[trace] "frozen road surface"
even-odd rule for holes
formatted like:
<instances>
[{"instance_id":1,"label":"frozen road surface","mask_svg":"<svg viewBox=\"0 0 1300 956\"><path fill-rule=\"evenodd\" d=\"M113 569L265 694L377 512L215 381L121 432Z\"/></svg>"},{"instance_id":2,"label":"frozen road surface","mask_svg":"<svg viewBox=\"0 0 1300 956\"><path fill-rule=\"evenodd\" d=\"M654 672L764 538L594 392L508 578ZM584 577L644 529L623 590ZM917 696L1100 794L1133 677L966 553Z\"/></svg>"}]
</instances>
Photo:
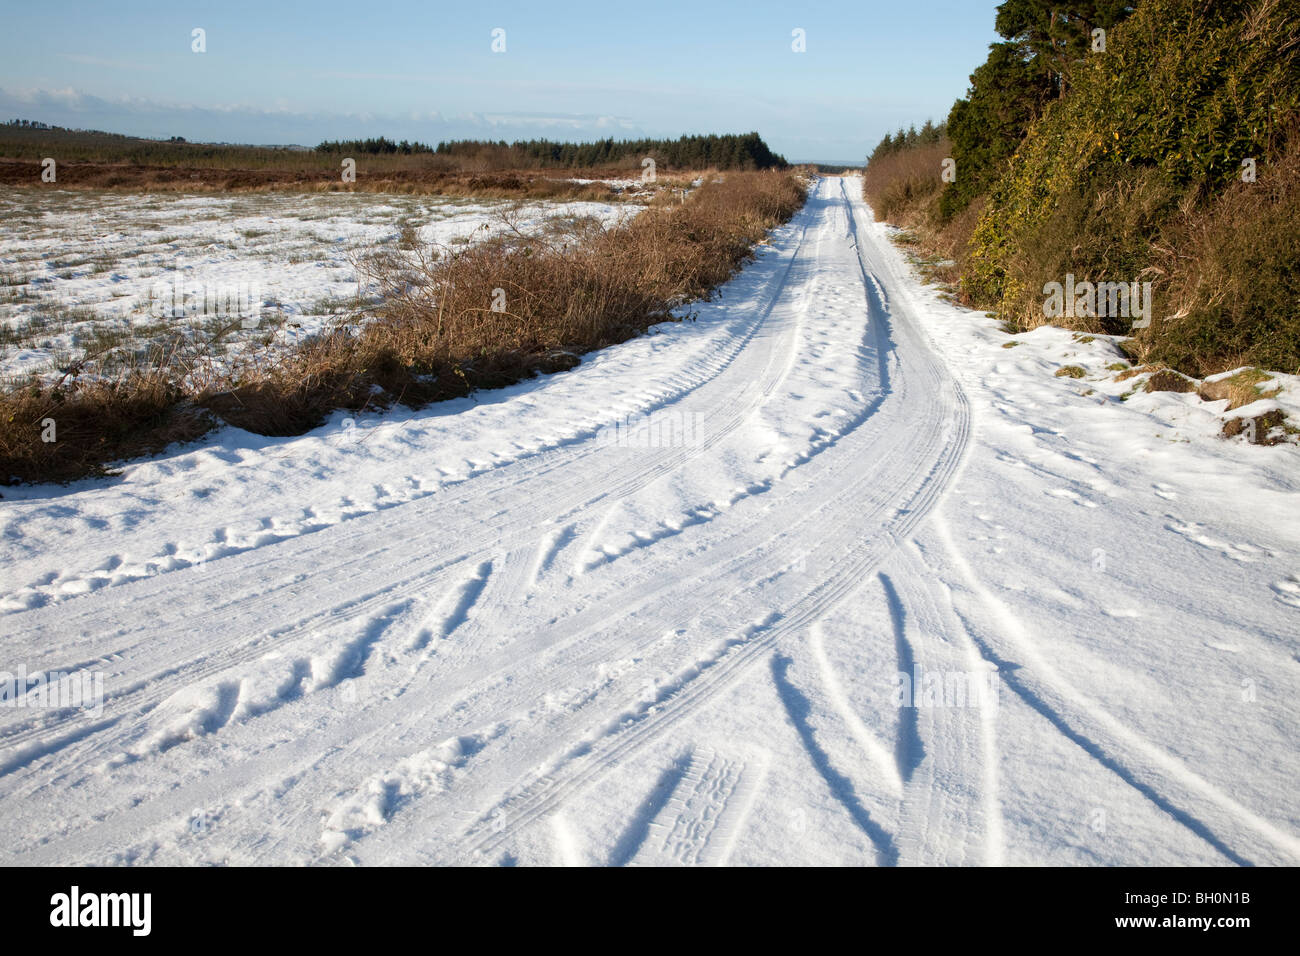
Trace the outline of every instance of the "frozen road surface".
<instances>
[{"instance_id":1,"label":"frozen road surface","mask_svg":"<svg viewBox=\"0 0 1300 956\"><path fill-rule=\"evenodd\" d=\"M850 179L821 178L799 213L714 300L680 310L689 319L589 357L574 371L426 409L331 422L298 439L267 439L229 428L192 447L126 466L120 479L5 491L0 507L4 672L44 676L48 700L29 694L0 708L0 855L17 864L1163 864L1299 864L1296 727L1300 726L1300 449L1218 439L1220 405L1114 382L1115 345L1047 327L1015 338L921 285ZM57 673L103 692L78 704ZM1088 371L1081 380L1051 374L1067 362Z\"/></svg>"}]
</instances>

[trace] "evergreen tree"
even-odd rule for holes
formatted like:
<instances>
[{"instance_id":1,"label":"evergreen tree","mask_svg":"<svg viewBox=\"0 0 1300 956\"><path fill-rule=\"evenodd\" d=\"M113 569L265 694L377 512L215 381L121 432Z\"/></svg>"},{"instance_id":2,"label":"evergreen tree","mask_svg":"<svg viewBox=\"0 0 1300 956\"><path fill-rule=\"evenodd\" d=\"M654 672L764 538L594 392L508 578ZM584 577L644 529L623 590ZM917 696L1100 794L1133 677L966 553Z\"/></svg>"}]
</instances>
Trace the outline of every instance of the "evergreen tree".
<instances>
[{"instance_id":1,"label":"evergreen tree","mask_svg":"<svg viewBox=\"0 0 1300 956\"><path fill-rule=\"evenodd\" d=\"M998 8L995 24L998 33L1008 40L1022 44L1036 68L1051 81L1057 95L1062 96L1069 85L1073 64L1083 59L1091 49L1093 29L1109 29L1130 14L1135 6L1126 0L1006 0Z\"/></svg>"},{"instance_id":2,"label":"evergreen tree","mask_svg":"<svg viewBox=\"0 0 1300 956\"><path fill-rule=\"evenodd\" d=\"M944 192L939 209L948 218L965 208L973 198L987 189L1050 101L1063 95L1070 82L1073 64L1090 53L1094 28L1108 29L1130 15L1135 5L1121 0L1004 0L998 7L995 25L1004 42L991 44L988 58L971 76L967 97L956 101L946 123L958 169L958 179Z\"/></svg>"}]
</instances>

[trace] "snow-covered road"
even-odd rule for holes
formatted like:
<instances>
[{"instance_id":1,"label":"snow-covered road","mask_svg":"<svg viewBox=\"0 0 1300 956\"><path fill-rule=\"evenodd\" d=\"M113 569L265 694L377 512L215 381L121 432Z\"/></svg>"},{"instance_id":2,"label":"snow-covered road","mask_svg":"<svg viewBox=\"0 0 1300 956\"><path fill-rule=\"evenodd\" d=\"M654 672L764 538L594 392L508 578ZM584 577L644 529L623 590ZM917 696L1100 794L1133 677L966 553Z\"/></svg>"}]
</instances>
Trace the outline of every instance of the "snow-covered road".
<instances>
[{"instance_id":1,"label":"snow-covered road","mask_svg":"<svg viewBox=\"0 0 1300 956\"><path fill-rule=\"evenodd\" d=\"M804 210L695 318L591 356L575 371L434 408L332 423L298 439L263 439L230 429L191 449L127 467L119 481L8 491L0 505L7 635L0 669L102 675L103 707L0 707L0 828L6 861L24 863L444 863L707 864L1300 863L1295 789L1300 579L1295 447L1249 448L1219 441L1202 419L1106 395L1107 384L1052 377L1053 357L1110 347L1044 328L1003 352L1004 333L921 286L861 201L856 179L819 179Z\"/></svg>"}]
</instances>

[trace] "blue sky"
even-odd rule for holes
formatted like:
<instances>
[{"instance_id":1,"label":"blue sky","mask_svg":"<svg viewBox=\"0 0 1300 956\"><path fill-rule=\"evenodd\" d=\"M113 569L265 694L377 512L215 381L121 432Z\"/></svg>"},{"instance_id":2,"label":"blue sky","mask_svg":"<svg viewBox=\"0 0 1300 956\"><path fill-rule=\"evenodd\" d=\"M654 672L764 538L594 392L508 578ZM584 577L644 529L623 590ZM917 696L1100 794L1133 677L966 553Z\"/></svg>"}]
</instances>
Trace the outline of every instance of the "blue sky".
<instances>
[{"instance_id":1,"label":"blue sky","mask_svg":"<svg viewBox=\"0 0 1300 956\"><path fill-rule=\"evenodd\" d=\"M181 135L193 140L314 144L322 139L384 134L400 140L635 137L758 130L774 149L791 159L860 160L884 132L901 124L942 119L995 38L992 26L997 0L862 0L856 3L567 3L555 0L534 3L304 2L101 2L7 5L0 42L0 115L149 136ZM191 30L205 29L207 52L191 52ZM505 29L505 53L492 53L492 29ZM806 53L792 52L792 30L805 30Z\"/></svg>"}]
</instances>

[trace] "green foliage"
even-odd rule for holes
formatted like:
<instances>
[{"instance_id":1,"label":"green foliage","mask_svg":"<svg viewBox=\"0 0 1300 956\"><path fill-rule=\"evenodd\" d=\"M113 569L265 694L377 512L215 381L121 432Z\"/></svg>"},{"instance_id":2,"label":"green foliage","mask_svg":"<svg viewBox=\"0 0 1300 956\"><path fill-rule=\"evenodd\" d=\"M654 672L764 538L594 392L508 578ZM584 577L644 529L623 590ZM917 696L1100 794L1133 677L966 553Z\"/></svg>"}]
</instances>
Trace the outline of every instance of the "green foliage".
<instances>
[{"instance_id":1,"label":"green foliage","mask_svg":"<svg viewBox=\"0 0 1300 956\"><path fill-rule=\"evenodd\" d=\"M1300 374L1300 23L1296 0L1144 0L1125 18L1128 4L1070 4L1009 0L1000 6L998 28L1006 38L976 72L968 98L957 103L946 125L959 178L940 193L925 192L933 159L886 136L863 180L876 208L897 209L904 223L928 236L932 245L960 236L961 289L968 302L996 312L1011 333L1043 323L1043 284L1073 274L1078 281L1151 282L1151 325L1132 329L1133 316L1078 316L1057 320L1082 331L1126 334L1125 352L1138 363L1153 362L1199 376L1249 364ZM1089 49L1090 27L1110 17L1123 20L1107 30L1104 52ZM1042 12L1069 7L1078 22L1044 20ZM1243 178L1243 161L1250 159L1258 176Z\"/></svg>"},{"instance_id":2,"label":"green foliage","mask_svg":"<svg viewBox=\"0 0 1300 956\"><path fill-rule=\"evenodd\" d=\"M1052 85L1048 77L1026 56L1024 47L1018 43L993 44L988 59L971 75L971 88L966 99L960 99L953 106L947 122L958 177L941 199L941 211L946 218L954 215L989 188L1019 144L1032 121L1037 117L1052 94Z\"/></svg>"},{"instance_id":3,"label":"green foliage","mask_svg":"<svg viewBox=\"0 0 1300 956\"><path fill-rule=\"evenodd\" d=\"M316 146L316 151L321 153L354 155L359 154L377 155L390 154L410 155L414 153L432 153L435 149L419 142L412 143L405 140L398 143L383 137L362 140L338 141L325 141Z\"/></svg>"},{"instance_id":4,"label":"green foliage","mask_svg":"<svg viewBox=\"0 0 1300 956\"><path fill-rule=\"evenodd\" d=\"M1061 95L1070 87L1075 67L1092 51L1092 30L1099 28L1108 30L1133 12L1134 3L1122 0L1005 0L998 9L995 25L999 35L1023 46L1034 69L1048 76L1055 95Z\"/></svg>"},{"instance_id":5,"label":"green foliage","mask_svg":"<svg viewBox=\"0 0 1300 956\"><path fill-rule=\"evenodd\" d=\"M941 213L950 218L990 187L1023 139L1030 125L1039 117L1048 103L1064 94L1087 57L1101 55L1090 53L1093 28L1109 29L1127 17L1134 7L1131 3L1106 0L1006 0L999 7L995 26L1005 42L991 44L988 59L972 75L968 95L955 103L947 121L959 178L942 198Z\"/></svg>"},{"instance_id":6,"label":"green foliage","mask_svg":"<svg viewBox=\"0 0 1300 956\"><path fill-rule=\"evenodd\" d=\"M1300 128L1281 157L1266 163L1257 183L1235 182L1209 206L1179 224L1170 254L1157 260L1169 275L1166 312L1136 341L1150 360L1202 374L1250 364L1300 375Z\"/></svg>"},{"instance_id":7,"label":"green foliage","mask_svg":"<svg viewBox=\"0 0 1300 956\"><path fill-rule=\"evenodd\" d=\"M1300 111L1300 28L1285 5L1271 0L1146 0L1132 17L1108 33L1107 52L1093 55L1075 71L1074 88L1037 122L992 191L972 240L965 290L979 303L1000 305L1004 313L1023 312L1042 277L1058 279L1064 265L1081 277L1098 270L1118 270L1131 280L1152 257L1152 246L1178 195L1205 196L1220 191L1237 176L1242 159L1278 154L1286 122Z\"/></svg>"}]
</instances>

